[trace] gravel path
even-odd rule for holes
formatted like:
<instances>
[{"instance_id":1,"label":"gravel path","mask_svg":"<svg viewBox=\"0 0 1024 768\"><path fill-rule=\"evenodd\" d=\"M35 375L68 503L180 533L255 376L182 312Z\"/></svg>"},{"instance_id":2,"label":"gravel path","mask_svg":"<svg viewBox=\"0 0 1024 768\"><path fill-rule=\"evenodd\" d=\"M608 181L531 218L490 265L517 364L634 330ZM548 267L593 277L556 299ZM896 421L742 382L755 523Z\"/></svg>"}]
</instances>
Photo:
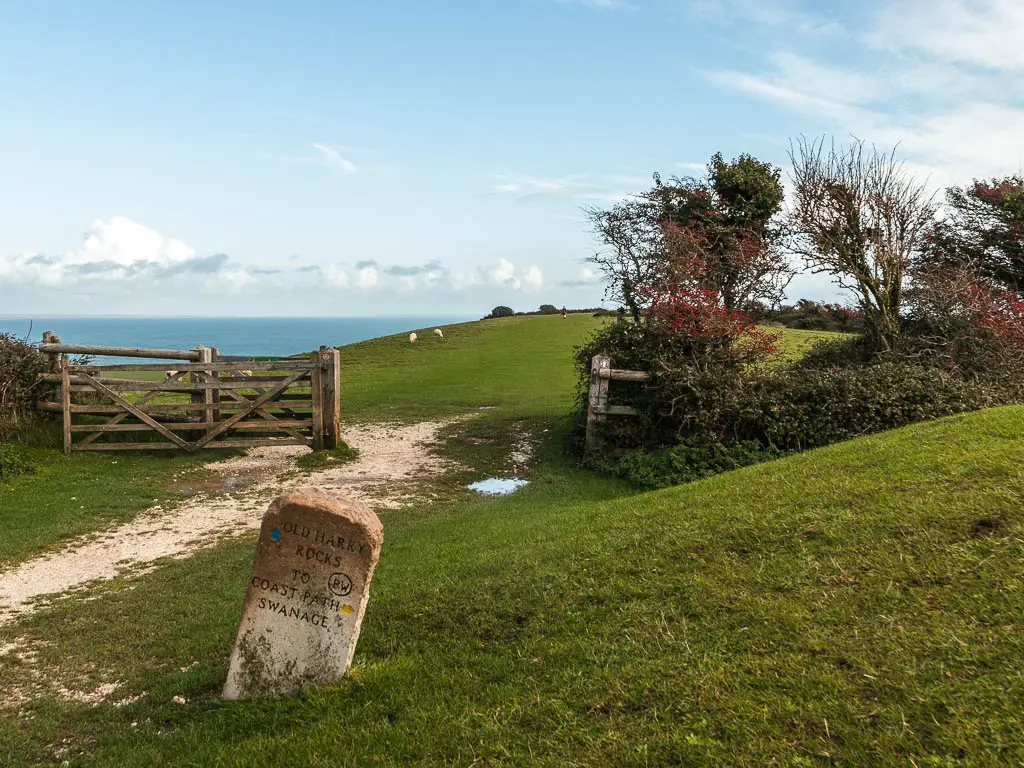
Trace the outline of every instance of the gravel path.
<instances>
[{"instance_id":1,"label":"gravel path","mask_svg":"<svg viewBox=\"0 0 1024 768\"><path fill-rule=\"evenodd\" d=\"M370 425L347 428L344 439L361 453L356 461L312 473L295 473L294 459L308 449L298 446L255 448L244 455L206 466L220 477L211 490L201 490L188 500L169 508L155 506L124 525L79 539L63 549L28 560L0 574L0 626L30 612L48 597L61 596L89 583L151 568L159 558L181 558L230 536L258 527L270 499L285 491L303 484L358 498L377 508L399 508L416 496L415 485L424 478L444 472L447 464L429 451L445 422L425 422L412 425ZM241 488L231 493L223 488Z\"/></svg>"}]
</instances>

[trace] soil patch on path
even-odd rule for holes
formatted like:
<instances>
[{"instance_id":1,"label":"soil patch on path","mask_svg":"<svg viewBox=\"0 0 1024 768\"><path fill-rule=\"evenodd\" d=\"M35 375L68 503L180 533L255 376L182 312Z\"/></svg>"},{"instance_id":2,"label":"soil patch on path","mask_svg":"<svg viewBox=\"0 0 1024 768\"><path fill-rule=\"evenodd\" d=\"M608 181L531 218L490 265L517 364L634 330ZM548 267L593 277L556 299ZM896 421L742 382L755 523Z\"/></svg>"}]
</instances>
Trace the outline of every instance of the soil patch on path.
<instances>
[{"instance_id":1,"label":"soil patch on path","mask_svg":"<svg viewBox=\"0 0 1024 768\"><path fill-rule=\"evenodd\" d=\"M244 455L206 466L215 475L191 486L187 474L180 481L194 495L173 507L154 506L129 523L73 541L68 547L27 561L0 573L0 626L34 610L48 599L64 596L93 582L149 569L161 558L182 558L199 549L214 545L223 538L257 528L269 501L278 494L299 486L310 485L363 500L375 508L394 509L421 497L423 482L445 471L447 464L430 449L438 440L438 432L450 422L426 422L410 425L360 425L346 429L345 440L359 451L359 457L352 462L310 473L295 471L295 458L308 450L300 446L256 448Z\"/></svg>"}]
</instances>

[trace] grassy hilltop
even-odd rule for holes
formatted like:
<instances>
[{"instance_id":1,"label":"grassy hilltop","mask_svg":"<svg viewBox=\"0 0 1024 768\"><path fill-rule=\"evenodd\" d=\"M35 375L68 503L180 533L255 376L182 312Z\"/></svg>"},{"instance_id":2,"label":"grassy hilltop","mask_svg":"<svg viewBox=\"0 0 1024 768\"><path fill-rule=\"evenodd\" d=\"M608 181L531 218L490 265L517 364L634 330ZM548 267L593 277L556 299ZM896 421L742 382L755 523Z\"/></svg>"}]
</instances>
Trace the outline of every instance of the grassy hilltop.
<instances>
[{"instance_id":1,"label":"grassy hilltop","mask_svg":"<svg viewBox=\"0 0 1024 768\"><path fill-rule=\"evenodd\" d=\"M252 535L233 540L135 579L115 581L96 590L91 601L67 601L0 632L0 646L18 636L41 641L40 662L75 681L122 680L122 695L147 694L121 707L41 699L22 713L0 709L0 766L68 761L84 765L331 765L1014 765L1024 760L1024 513L1019 502L1024 489L1024 408L1004 408L925 423L648 494L572 468L559 452L565 412L572 395L571 350L598 320L572 316L516 318L446 327L446 339L391 337L344 348L345 412L351 420L422 419L470 411L480 415L452 432L444 452L473 459L478 471L500 465L515 429L527 429L541 440L529 487L505 499L468 497L382 514L386 539L353 669L343 682L280 701L221 702L218 698L252 555ZM807 336L785 330L782 353L798 354ZM18 669L0 666L0 686L17 685ZM497 443L476 447L464 437L485 432Z\"/></svg>"}]
</instances>

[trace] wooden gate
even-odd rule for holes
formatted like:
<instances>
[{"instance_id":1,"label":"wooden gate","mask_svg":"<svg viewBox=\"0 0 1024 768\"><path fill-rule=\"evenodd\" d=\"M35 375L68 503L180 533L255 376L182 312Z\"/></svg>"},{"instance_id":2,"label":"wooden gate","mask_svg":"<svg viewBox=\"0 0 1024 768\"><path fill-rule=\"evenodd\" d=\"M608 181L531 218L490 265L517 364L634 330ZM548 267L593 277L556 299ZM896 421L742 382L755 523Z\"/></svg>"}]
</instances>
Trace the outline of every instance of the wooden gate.
<instances>
[{"instance_id":1,"label":"wooden gate","mask_svg":"<svg viewBox=\"0 0 1024 768\"><path fill-rule=\"evenodd\" d=\"M89 451L177 449L192 452L205 448L245 448L269 445L305 445L316 450L336 447L340 439L340 357L337 349L324 347L308 356L269 359L221 358L213 348L197 347L188 351L85 346L59 343L59 339L46 334L38 349L52 356L52 372L40 377L45 381L59 385L60 402L41 402L42 408L63 413L64 452ZM182 363L73 364L68 354L170 359Z\"/></svg>"},{"instance_id":2,"label":"wooden gate","mask_svg":"<svg viewBox=\"0 0 1024 768\"><path fill-rule=\"evenodd\" d=\"M589 387L585 445L587 451L596 450L600 445L599 426L609 415L622 416L636 416L639 412L631 406L609 405L609 382L613 380L643 382L650 381L650 375L646 372L611 368L611 358L600 355L592 357L590 386Z\"/></svg>"}]
</instances>

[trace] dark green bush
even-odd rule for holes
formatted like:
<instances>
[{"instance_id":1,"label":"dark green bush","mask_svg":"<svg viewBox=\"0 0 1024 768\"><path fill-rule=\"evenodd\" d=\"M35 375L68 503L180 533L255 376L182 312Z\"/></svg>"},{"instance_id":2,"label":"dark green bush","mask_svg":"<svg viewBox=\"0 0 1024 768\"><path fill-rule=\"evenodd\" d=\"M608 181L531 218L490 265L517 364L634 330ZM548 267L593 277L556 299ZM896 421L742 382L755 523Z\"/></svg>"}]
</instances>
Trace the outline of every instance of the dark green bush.
<instances>
[{"instance_id":1,"label":"dark green bush","mask_svg":"<svg viewBox=\"0 0 1024 768\"><path fill-rule=\"evenodd\" d=\"M509 317L516 315L512 308L502 305L500 305L493 308L490 314L483 319Z\"/></svg>"},{"instance_id":2,"label":"dark green bush","mask_svg":"<svg viewBox=\"0 0 1024 768\"><path fill-rule=\"evenodd\" d=\"M0 333L0 440L5 438L4 432L13 432L19 423L35 411L35 402L41 398L43 387L37 380L38 375L47 370L47 361L43 354L33 345L8 333Z\"/></svg>"},{"instance_id":3,"label":"dark green bush","mask_svg":"<svg viewBox=\"0 0 1024 768\"><path fill-rule=\"evenodd\" d=\"M934 365L928 360L894 352L883 358L872 354L862 339L856 337L817 345L805 359L784 366L722 367L706 370L678 363L680 351L672 347L671 341L650 335L641 325L617 324L604 329L587 344L577 350L576 362L580 384L577 419L572 446L581 456L591 356L598 353L611 357L615 367L650 371L653 379L647 384L614 383L610 390L612 403L627 403L641 410L640 418L610 418L601 425L604 447L600 457L588 457L588 464L647 486L687 481L713 473L754 461L760 450L769 458L779 451L800 451L925 420L995 406L1024 402L1024 377L1002 369L981 374Z\"/></svg>"},{"instance_id":4,"label":"dark green bush","mask_svg":"<svg viewBox=\"0 0 1024 768\"><path fill-rule=\"evenodd\" d=\"M658 379L663 364L670 364L684 355L684 348L672 339L658 334L644 325L626 321L607 324L575 351L574 362L577 373L577 396L573 429L569 436L571 453L582 455L592 358L597 355L610 357L615 368L645 371L652 375L648 383L628 382L614 382L609 389L610 404L630 404L641 412L639 417L607 419L601 426L605 444L623 452L638 447L655 448L675 441L677 426L665 414L661 404Z\"/></svg>"},{"instance_id":5,"label":"dark green bush","mask_svg":"<svg viewBox=\"0 0 1024 768\"><path fill-rule=\"evenodd\" d=\"M874 362L878 362L879 358L871 339L865 334L849 335L845 338L822 340L813 344L800 360L795 362L798 367L806 369L826 369L832 367L844 367L864 365Z\"/></svg>"},{"instance_id":6,"label":"dark green bush","mask_svg":"<svg viewBox=\"0 0 1024 768\"><path fill-rule=\"evenodd\" d=\"M613 468L614 473L638 486L650 488L661 488L697 480L709 476L778 457L783 452L771 447L765 447L755 441L744 441L730 445L695 435L681 438L678 444L651 452L637 451L628 454L617 461Z\"/></svg>"},{"instance_id":7,"label":"dark green bush","mask_svg":"<svg viewBox=\"0 0 1024 768\"><path fill-rule=\"evenodd\" d=\"M705 435L728 444L749 440L784 450L804 450L937 417L1024 401L1024 387L1013 377L970 378L931 366L907 361L887 361L870 365L809 369L796 364L782 369L762 369L747 371L734 383L676 377L665 386L674 399L675 417L682 433Z\"/></svg>"}]
</instances>

